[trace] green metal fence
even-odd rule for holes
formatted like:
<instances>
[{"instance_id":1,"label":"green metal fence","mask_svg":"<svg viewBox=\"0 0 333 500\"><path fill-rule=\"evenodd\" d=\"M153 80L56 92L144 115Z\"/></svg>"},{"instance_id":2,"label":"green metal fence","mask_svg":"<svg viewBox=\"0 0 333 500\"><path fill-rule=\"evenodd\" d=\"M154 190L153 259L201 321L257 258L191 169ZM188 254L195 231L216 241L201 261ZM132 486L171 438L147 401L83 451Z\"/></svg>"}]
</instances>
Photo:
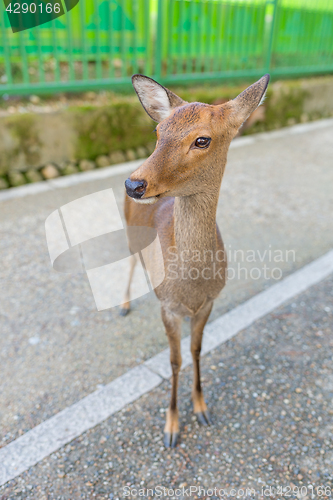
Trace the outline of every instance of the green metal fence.
<instances>
[{"instance_id":1,"label":"green metal fence","mask_svg":"<svg viewBox=\"0 0 333 500\"><path fill-rule=\"evenodd\" d=\"M261 76L265 71L277 75L311 74L333 72L333 0L81 0L75 8L61 17L38 27L12 34L3 0L0 1L0 92L10 94L83 90L93 88L111 88L128 85L130 75L137 72L148 74L165 83Z\"/></svg>"}]
</instances>

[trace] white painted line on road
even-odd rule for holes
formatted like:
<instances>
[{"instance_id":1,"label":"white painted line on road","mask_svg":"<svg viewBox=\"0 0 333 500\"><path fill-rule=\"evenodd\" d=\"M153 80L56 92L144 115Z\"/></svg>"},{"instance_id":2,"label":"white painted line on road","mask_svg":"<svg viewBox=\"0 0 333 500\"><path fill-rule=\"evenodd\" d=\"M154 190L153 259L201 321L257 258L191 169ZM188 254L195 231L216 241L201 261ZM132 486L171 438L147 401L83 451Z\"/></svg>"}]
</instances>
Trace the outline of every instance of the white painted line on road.
<instances>
[{"instance_id":1,"label":"white painted line on road","mask_svg":"<svg viewBox=\"0 0 333 500\"><path fill-rule=\"evenodd\" d=\"M55 189L64 188L83 183L93 181L104 179L118 175L129 174L141 165L144 159L142 159L86 172L82 172L50 180L7 189L0 192L0 202L8 200L36 194L47 191L51 191ZM292 134L298 134L313 131L333 125L333 119L329 118L303 124L299 124L273 131L260 133L238 138L231 143L230 147L231 149L245 146L253 144L259 141L290 136Z\"/></svg>"},{"instance_id":2,"label":"white painted line on road","mask_svg":"<svg viewBox=\"0 0 333 500\"><path fill-rule=\"evenodd\" d=\"M125 406L151 390L160 384L163 380L157 375L142 365L132 369L122 376L116 379L101 389L91 394L37 426L6 446L0 449L0 486L14 478L87 430L95 426Z\"/></svg>"},{"instance_id":3,"label":"white painted line on road","mask_svg":"<svg viewBox=\"0 0 333 500\"><path fill-rule=\"evenodd\" d=\"M0 449L0 486L17 476L75 438L104 420L141 396L158 386L164 379L168 379L171 375L169 360L169 350L166 349L143 364L132 369L122 376L113 381L100 390L91 394L37 426L6 446ZM326 254L222 316L206 326L203 344L202 355L216 348L259 319L271 312L286 301L299 294L333 273L333 249ZM183 360L182 369L191 364L192 360L190 352L190 338L186 337L181 342Z\"/></svg>"}]
</instances>

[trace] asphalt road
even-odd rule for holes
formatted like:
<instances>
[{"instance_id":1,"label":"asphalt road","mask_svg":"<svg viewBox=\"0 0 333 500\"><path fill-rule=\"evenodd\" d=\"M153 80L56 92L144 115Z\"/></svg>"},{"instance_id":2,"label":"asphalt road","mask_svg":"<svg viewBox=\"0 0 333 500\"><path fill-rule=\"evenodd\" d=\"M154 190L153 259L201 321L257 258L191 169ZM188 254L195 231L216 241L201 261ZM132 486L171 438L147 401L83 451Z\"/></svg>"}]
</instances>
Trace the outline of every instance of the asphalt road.
<instances>
[{"instance_id":1,"label":"asphalt road","mask_svg":"<svg viewBox=\"0 0 333 500\"><path fill-rule=\"evenodd\" d=\"M44 221L50 213L64 204L83 196L109 187L113 188L119 207L122 203L125 174L101 181L95 181L36 195L0 202L0 277L1 295L0 314L1 326L0 349L1 372L0 425L2 432L1 447L36 425L95 390L99 384L105 384L166 347L167 343L160 318L158 302L152 293L136 300L131 314L125 318L119 317L116 309L97 312L86 276L57 274L51 267L45 241ZM271 270L276 267L275 276L283 277L328 251L333 245L332 217L333 209L332 131L333 123L321 129L287 134L253 142L231 150L218 208L218 222L227 248L230 252L229 260L236 273L217 301L211 317L212 320L275 282L275 278L265 279L264 264ZM145 405L145 397L132 407ZM43 493L36 493L33 498L43 498ZM89 489L81 498L90 498ZM188 324L184 324L184 334L188 334ZM130 431L138 418L135 413ZM248 274L256 268L253 280ZM252 258L247 259L250 250Z\"/></svg>"}]
</instances>

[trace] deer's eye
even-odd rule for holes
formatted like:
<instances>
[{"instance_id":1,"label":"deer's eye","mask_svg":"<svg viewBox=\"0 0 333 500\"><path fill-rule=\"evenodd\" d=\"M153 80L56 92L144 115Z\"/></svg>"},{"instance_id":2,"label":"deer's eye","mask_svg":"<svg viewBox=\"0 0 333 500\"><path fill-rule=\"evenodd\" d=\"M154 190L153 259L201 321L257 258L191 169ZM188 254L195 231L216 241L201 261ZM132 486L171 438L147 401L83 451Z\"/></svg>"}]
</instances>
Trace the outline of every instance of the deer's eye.
<instances>
[{"instance_id":1,"label":"deer's eye","mask_svg":"<svg viewBox=\"0 0 333 500\"><path fill-rule=\"evenodd\" d=\"M195 146L199 148L207 148L209 145L211 141L211 138L205 137L198 137L195 142Z\"/></svg>"}]
</instances>

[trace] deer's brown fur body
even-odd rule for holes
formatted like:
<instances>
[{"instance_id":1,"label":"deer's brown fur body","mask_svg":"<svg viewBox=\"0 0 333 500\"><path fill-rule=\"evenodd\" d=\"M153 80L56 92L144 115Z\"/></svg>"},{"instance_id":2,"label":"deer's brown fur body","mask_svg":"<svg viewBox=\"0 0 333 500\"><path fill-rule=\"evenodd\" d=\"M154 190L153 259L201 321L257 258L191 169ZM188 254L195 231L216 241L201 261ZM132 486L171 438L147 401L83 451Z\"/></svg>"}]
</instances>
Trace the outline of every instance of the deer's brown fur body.
<instances>
[{"instance_id":1,"label":"deer's brown fur body","mask_svg":"<svg viewBox=\"0 0 333 500\"><path fill-rule=\"evenodd\" d=\"M163 282L154 290L161 303L162 317L169 341L172 372L172 394L165 429L165 446L175 446L179 431L177 401L178 374L181 366L180 337L181 322L184 316L191 316L191 349L194 365L194 380L192 394L194 410L200 423L209 424L209 416L201 388L199 361L203 330L209 316L214 300L225 285L226 262L222 240L216 222L216 213L221 183L227 159L227 153L230 143L249 114L259 105L268 84L267 75L238 96L235 100L216 106L199 103L187 103L171 92L147 77L136 75L132 80L143 107L152 118L159 122L157 129L157 144L154 152L126 181L125 215L128 226L138 226L151 227L157 230L163 253L165 276ZM129 309L129 287L122 308L126 313ZM210 139L207 147L196 146ZM189 277L192 268L196 269L193 277Z\"/></svg>"}]
</instances>

